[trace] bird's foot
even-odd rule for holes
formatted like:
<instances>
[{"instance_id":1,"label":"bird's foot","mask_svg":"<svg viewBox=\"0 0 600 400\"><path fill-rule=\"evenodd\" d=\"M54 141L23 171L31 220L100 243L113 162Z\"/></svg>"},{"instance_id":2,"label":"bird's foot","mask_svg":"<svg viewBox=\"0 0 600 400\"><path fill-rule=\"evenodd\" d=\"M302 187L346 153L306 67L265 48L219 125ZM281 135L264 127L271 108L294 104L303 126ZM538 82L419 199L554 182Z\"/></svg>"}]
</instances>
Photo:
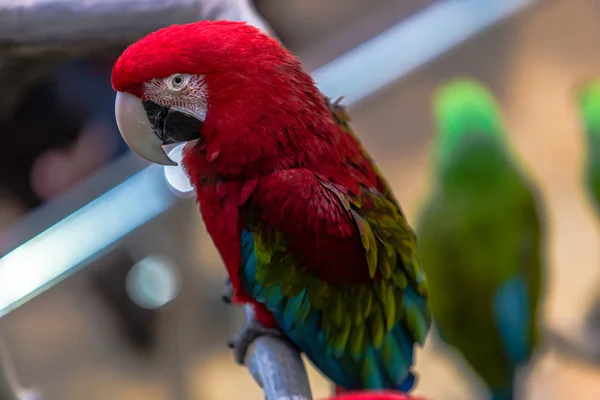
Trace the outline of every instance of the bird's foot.
<instances>
[{"instance_id":1,"label":"bird's foot","mask_svg":"<svg viewBox=\"0 0 600 400\"><path fill-rule=\"evenodd\" d=\"M228 276L225 280L225 285L224 290L222 295L222 299L225 303L230 304L232 303L232 299L234 294L233 286L232 285L229 277Z\"/></svg>"},{"instance_id":2,"label":"bird's foot","mask_svg":"<svg viewBox=\"0 0 600 400\"><path fill-rule=\"evenodd\" d=\"M228 346L233 349L236 362L241 365L245 365L246 356L250 345L258 338L262 336L268 336L277 338L281 338L282 336L279 330L265 327L259 323L250 305L246 305L246 319L245 324L241 330L233 339L229 341Z\"/></svg>"},{"instance_id":3,"label":"bird's foot","mask_svg":"<svg viewBox=\"0 0 600 400\"><path fill-rule=\"evenodd\" d=\"M19 391L17 395L17 399L20 400L41 400L42 398L41 394L37 391L32 389L19 389Z\"/></svg>"}]
</instances>

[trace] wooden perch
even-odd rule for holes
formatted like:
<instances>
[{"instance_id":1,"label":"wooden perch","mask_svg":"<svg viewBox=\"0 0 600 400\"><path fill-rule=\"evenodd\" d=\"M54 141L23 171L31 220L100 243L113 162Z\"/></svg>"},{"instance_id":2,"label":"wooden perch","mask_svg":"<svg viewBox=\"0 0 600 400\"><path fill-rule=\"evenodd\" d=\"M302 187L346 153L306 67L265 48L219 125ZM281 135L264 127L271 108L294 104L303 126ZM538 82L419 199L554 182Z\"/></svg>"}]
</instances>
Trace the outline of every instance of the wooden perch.
<instances>
[{"instance_id":1,"label":"wooden perch","mask_svg":"<svg viewBox=\"0 0 600 400\"><path fill-rule=\"evenodd\" d=\"M579 361L587 363L594 366L598 366L600 363L600 347L598 341L593 337L587 337L584 335L574 335L575 337L568 336L558 331L547 328L545 334L545 340L549 349L554 350L560 354Z\"/></svg>"},{"instance_id":2,"label":"wooden perch","mask_svg":"<svg viewBox=\"0 0 600 400\"><path fill-rule=\"evenodd\" d=\"M48 54L69 56L88 55L124 47L150 32L172 24L185 23L206 19L223 19L245 21L265 31L270 29L258 14L248 0L52 0L0 0L0 56L35 57Z\"/></svg>"},{"instance_id":3,"label":"wooden perch","mask_svg":"<svg viewBox=\"0 0 600 400\"><path fill-rule=\"evenodd\" d=\"M245 363L255 380L263 389L265 396L265 400L313 400L306 371L300 353L286 341L267 336L263 336L256 339L249 347ZM254 314L249 306L245 306L246 318L250 318Z\"/></svg>"}]
</instances>

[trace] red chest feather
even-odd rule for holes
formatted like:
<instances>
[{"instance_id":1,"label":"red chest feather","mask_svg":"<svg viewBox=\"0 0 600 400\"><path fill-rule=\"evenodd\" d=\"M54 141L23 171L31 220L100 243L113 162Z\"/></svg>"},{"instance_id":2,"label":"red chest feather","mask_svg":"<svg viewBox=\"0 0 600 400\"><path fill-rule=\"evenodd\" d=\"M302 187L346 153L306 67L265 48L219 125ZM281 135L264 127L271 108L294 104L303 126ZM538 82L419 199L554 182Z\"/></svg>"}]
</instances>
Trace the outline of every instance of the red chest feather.
<instances>
[{"instance_id":1,"label":"red chest feather","mask_svg":"<svg viewBox=\"0 0 600 400\"><path fill-rule=\"evenodd\" d=\"M227 182L205 183L199 182L195 184L200 211L208 232L219 252L228 271L235 293L234 302L249 302L249 297L241 288L240 279L238 274L241 262L240 235L245 223L245 210L244 205L256 186L256 179L243 182Z\"/></svg>"}]
</instances>

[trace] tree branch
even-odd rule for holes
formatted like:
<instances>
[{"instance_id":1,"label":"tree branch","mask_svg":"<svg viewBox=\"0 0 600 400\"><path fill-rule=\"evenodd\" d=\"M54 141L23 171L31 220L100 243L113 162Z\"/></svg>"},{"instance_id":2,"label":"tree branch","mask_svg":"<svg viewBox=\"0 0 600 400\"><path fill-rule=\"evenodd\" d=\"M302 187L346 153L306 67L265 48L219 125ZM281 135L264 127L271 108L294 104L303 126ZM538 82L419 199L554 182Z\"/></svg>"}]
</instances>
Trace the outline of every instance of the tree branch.
<instances>
[{"instance_id":1,"label":"tree branch","mask_svg":"<svg viewBox=\"0 0 600 400\"><path fill-rule=\"evenodd\" d=\"M306 371L300 353L285 340L267 336L263 336L256 339L249 347L245 363L256 382L263 389L266 400L313 400ZM247 322L254 315L250 306L246 305L245 310Z\"/></svg>"},{"instance_id":2,"label":"tree branch","mask_svg":"<svg viewBox=\"0 0 600 400\"><path fill-rule=\"evenodd\" d=\"M565 356L596 366L600 364L600 348L597 342L591 340L583 336L584 335L573 337L567 336L562 333L552 329L546 329L545 336L545 340L550 348Z\"/></svg>"}]
</instances>

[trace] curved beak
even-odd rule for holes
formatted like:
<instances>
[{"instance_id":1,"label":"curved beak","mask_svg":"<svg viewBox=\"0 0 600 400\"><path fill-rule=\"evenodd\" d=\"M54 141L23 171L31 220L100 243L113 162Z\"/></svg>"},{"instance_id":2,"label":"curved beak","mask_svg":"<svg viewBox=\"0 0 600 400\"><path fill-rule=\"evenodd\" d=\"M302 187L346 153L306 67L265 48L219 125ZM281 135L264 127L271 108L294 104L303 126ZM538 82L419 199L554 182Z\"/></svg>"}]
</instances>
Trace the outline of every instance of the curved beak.
<instances>
[{"instance_id":1,"label":"curved beak","mask_svg":"<svg viewBox=\"0 0 600 400\"><path fill-rule=\"evenodd\" d=\"M162 165L173 166L179 165L167 156L162 146L168 144L192 140L200 138L201 130L203 123L194 117L179 110L172 109L150 101L144 101L128 93L117 92L115 107L116 120L120 133L129 147L136 153L149 161Z\"/></svg>"}]
</instances>

